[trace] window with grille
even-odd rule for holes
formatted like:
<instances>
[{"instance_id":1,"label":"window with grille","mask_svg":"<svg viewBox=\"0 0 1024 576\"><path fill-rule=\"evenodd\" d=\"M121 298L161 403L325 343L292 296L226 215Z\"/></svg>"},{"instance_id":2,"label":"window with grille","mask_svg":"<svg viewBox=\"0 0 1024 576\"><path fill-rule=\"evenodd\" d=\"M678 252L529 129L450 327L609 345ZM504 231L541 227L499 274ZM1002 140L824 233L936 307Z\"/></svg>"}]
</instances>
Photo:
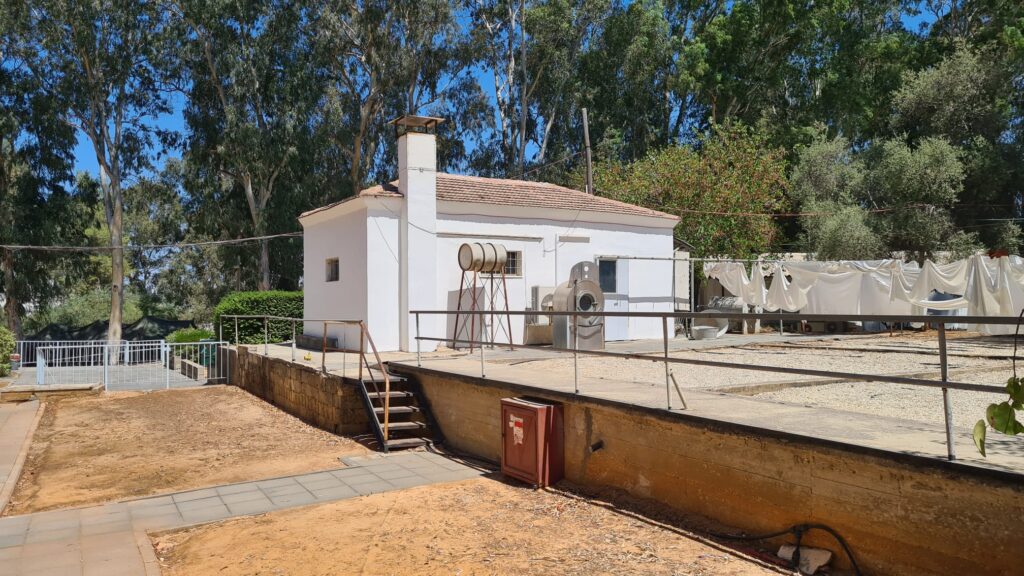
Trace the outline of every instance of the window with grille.
<instances>
[{"instance_id":1,"label":"window with grille","mask_svg":"<svg viewBox=\"0 0 1024 576\"><path fill-rule=\"evenodd\" d=\"M507 276L522 276L522 251L507 251L507 259L505 264L504 273Z\"/></svg>"},{"instance_id":2,"label":"window with grille","mask_svg":"<svg viewBox=\"0 0 1024 576\"><path fill-rule=\"evenodd\" d=\"M339 259L337 258L331 258L326 260L325 281L328 282L337 282L340 276Z\"/></svg>"}]
</instances>

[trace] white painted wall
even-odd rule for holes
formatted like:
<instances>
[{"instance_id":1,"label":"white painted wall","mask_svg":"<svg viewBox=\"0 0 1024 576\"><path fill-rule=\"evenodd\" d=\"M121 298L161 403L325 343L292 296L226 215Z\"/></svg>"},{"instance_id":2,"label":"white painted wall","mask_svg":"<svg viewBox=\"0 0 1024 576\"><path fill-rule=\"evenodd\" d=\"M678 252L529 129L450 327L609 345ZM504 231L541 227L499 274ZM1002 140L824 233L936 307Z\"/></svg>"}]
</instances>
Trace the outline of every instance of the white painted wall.
<instances>
[{"instance_id":1,"label":"white painted wall","mask_svg":"<svg viewBox=\"0 0 1024 576\"><path fill-rule=\"evenodd\" d=\"M302 221L304 232L304 319L367 319L367 212L364 206L352 203L342 211L314 215ZM358 330L339 326L328 326L329 336L337 337L341 346L351 345L358 348ZM339 281L326 283L326 259L339 258ZM304 322L303 334L321 336L324 324L317 322Z\"/></svg>"}]
</instances>

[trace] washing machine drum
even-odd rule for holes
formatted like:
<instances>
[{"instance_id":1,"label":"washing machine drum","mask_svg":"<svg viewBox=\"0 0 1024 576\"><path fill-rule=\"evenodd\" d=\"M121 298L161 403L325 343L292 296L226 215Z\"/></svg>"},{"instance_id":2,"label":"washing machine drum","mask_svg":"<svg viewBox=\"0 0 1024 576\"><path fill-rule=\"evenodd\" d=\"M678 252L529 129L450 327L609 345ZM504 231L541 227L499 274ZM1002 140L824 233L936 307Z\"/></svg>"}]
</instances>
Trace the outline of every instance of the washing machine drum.
<instances>
[{"instance_id":1,"label":"washing machine drum","mask_svg":"<svg viewBox=\"0 0 1024 576\"><path fill-rule=\"evenodd\" d=\"M578 280L564 283L557 288L553 297L554 310L559 311L594 312L602 312L604 308L604 296L597 283L590 280ZM602 324L602 317L596 316L577 316L576 323L581 326L598 326Z\"/></svg>"}]
</instances>

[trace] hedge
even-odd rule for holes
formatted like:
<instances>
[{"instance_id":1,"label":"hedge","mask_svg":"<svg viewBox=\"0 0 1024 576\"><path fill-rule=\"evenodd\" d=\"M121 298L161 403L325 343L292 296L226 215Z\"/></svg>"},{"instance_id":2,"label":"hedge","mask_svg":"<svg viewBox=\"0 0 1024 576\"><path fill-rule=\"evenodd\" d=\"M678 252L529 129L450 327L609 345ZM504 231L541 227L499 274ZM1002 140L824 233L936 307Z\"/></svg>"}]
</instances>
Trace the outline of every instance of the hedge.
<instances>
[{"instance_id":1,"label":"hedge","mask_svg":"<svg viewBox=\"0 0 1024 576\"><path fill-rule=\"evenodd\" d=\"M166 339L169 343L190 343L199 342L204 339L214 339L215 335L212 331L199 328L184 328L175 331L169 334Z\"/></svg>"},{"instance_id":2,"label":"hedge","mask_svg":"<svg viewBox=\"0 0 1024 576\"><path fill-rule=\"evenodd\" d=\"M263 320L259 319L238 319L238 328L240 339L236 341L235 328L235 319L225 318L221 325L221 315L266 315L301 319L303 315L303 293L286 291L254 291L252 292L237 292L226 295L216 306L214 312L214 325L222 329L222 339L233 343L239 341L244 344L256 344L264 342ZM292 331L291 321L270 321L268 324L269 342L291 341Z\"/></svg>"},{"instance_id":3,"label":"hedge","mask_svg":"<svg viewBox=\"0 0 1024 576\"><path fill-rule=\"evenodd\" d=\"M0 377L9 375L11 370L10 361L10 355L14 352L16 344L14 335L11 331L4 327L0 327Z\"/></svg>"}]
</instances>

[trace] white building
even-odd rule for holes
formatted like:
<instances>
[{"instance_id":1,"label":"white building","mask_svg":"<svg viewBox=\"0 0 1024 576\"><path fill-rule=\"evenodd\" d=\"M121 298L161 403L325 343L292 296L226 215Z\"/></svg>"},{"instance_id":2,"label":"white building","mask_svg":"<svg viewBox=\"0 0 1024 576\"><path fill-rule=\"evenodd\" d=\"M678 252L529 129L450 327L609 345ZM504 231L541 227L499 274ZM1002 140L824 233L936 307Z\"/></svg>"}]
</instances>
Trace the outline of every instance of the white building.
<instances>
[{"instance_id":1,"label":"white building","mask_svg":"<svg viewBox=\"0 0 1024 576\"><path fill-rule=\"evenodd\" d=\"M673 229L679 219L675 216L546 183L452 175L438 172L434 129L441 119L405 116L395 121L398 135L398 181L360 191L358 195L302 214L299 219L304 231L304 316L309 319L364 319L379 350L415 350L415 318L408 311L456 309L461 278L457 257L458 248L464 242L488 242L504 245L511 255L506 270L510 310L530 309L532 286L552 287L568 280L571 267L582 261L599 263L608 309L639 311L673 311ZM607 340L661 337L662 326L659 319L627 319L608 324ZM451 337L455 318L423 314L420 319L421 336ZM334 325L328 331L343 347L358 346L353 332ZM512 333L516 343L522 342L524 316L512 316ZM305 334L321 336L323 326L317 322L306 322ZM652 257L664 260L621 259L617 256ZM422 350L434 349L436 343L423 341Z\"/></svg>"}]
</instances>

